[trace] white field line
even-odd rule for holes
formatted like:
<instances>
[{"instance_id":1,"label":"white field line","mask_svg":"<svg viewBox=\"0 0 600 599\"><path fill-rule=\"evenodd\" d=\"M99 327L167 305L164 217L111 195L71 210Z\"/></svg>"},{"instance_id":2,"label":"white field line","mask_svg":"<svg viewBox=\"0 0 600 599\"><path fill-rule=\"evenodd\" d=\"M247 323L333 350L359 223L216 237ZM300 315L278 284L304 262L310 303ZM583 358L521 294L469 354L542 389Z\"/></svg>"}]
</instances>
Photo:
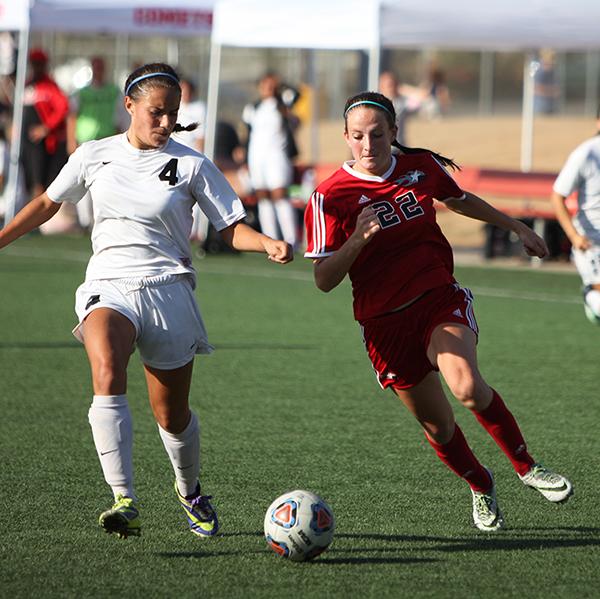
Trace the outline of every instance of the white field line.
<instances>
[{"instance_id":1,"label":"white field line","mask_svg":"<svg viewBox=\"0 0 600 599\"><path fill-rule=\"evenodd\" d=\"M285 266L271 265L267 268L246 267L242 264L236 267L212 266L206 261L202 261L199 266L198 275L201 279L203 275L225 275L313 282L313 273L302 271L297 271ZM478 296L566 304L581 304L582 300L577 296L566 297L542 293L512 291L500 288L480 287L470 287L474 294ZM50 260L54 261L59 260L70 262L87 263L90 257L89 253L66 250L61 250L45 253L39 250L10 246L0 251L0 256L4 254L19 257ZM347 279L343 282L347 284Z\"/></svg>"}]
</instances>

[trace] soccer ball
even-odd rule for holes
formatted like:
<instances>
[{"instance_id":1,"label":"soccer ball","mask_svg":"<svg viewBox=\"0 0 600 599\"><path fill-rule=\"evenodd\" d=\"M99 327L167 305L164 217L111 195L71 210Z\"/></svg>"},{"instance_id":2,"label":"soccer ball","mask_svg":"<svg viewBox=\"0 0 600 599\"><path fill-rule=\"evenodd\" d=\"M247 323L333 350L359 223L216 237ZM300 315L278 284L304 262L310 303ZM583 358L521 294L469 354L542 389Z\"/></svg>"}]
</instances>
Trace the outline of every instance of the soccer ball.
<instances>
[{"instance_id":1,"label":"soccer ball","mask_svg":"<svg viewBox=\"0 0 600 599\"><path fill-rule=\"evenodd\" d=\"M264 530L266 541L276 554L293 561L306 561L312 559L325 551L332 542L335 525L334 515L328 504L316 494L302 490L296 490L284 494L274 500L267 510L264 522Z\"/></svg>"}]
</instances>

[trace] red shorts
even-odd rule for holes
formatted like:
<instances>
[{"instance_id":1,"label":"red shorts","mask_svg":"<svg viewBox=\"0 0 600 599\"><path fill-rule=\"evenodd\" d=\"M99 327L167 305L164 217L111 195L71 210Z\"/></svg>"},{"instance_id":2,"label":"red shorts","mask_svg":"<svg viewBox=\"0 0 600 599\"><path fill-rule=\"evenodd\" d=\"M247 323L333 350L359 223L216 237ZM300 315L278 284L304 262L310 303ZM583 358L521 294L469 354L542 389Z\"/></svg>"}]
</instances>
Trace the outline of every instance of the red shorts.
<instances>
[{"instance_id":1,"label":"red shorts","mask_svg":"<svg viewBox=\"0 0 600 599\"><path fill-rule=\"evenodd\" d=\"M399 389L407 389L416 385L430 372L437 369L431 364L426 354L432 333L437 326L444 323L456 323L466 326L478 334L478 328L473 309L473 297L470 290L455 283L434 288L428 291L414 303L401 310L360 322L365 346L381 387L385 389L390 386Z\"/></svg>"}]
</instances>

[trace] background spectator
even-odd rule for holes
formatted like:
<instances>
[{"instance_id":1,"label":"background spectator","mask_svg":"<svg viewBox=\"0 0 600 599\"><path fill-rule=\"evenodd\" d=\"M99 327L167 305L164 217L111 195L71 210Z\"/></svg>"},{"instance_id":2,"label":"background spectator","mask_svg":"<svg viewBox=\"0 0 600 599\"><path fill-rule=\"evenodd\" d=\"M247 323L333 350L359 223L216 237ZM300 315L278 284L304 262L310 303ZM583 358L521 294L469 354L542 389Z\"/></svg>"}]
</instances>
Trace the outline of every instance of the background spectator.
<instances>
[{"instance_id":1,"label":"background spectator","mask_svg":"<svg viewBox=\"0 0 600 599\"><path fill-rule=\"evenodd\" d=\"M204 102L196 98L196 88L192 81L188 79L181 79L181 102L178 115L178 119L184 126L193 123L198 123L198 127L192 131L181 131L174 134L173 137L177 141L202 152L204 148L205 127L206 117L206 106Z\"/></svg>"},{"instance_id":2,"label":"background spectator","mask_svg":"<svg viewBox=\"0 0 600 599\"><path fill-rule=\"evenodd\" d=\"M434 64L429 67L426 80L421 84L422 96L422 100L420 112L427 118L431 119L438 118L447 113L451 102L450 93L449 89L446 83L446 77L444 71Z\"/></svg>"},{"instance_id":3,"label":"background spectator","mask_svg":"<svg viewBox=\"0 0 600 599\"><path fill-rule=\"evenodd\" d=\"M56 176L67 160L66 135L66 121L69 110L68 99L48 73L48 56L42 49L33 49L29 55L31 76L26 84L23 100L23 113L21 155L27 192L30 198L40 195Z\"/></svg>"},{"instance_id":4,"label":"background spectator","mask_svg":"<svg viewBox=\"0 0 600 599\"><path fill-rule=\"evenodd\" d=\"M191 131L180 131L173 134L173 138L177 141L186 145L200 152L203 152L204 146L206 114L206 106L204 102L196 98L196 88L191 80L183 78L180 82L181 92L181 101L178 116L178 122L185 126L194 123L198 123L198 127ZM193 209L193 223L191 235L191 239L202 244L206 242L208 235L209 221L196 204Z\"/></svg>"},{"instance_id":5,"label":"background spectator","mask_svg":"<svg viewBox=\"0 0 600 599\"><path fill-rule=\"evenodd\" d=\"M293 130L297 122L280 95L280 82L276 73L268 72L259 80L258 89L260 98L258 102L245 106L243 113L243 120L248 127L247 160L250 179L258 201L258 216L261 229L266 235L278 237L280 231L285 241L295 247L297 240L297 223L296 214L288 195L288 187L292 183L293 173L292 159L298 154L293 135ZM293 93L289 98L292 103L294 99Z\"/></svg>"},{"instance_id":6,"label":"background spectator","mask_svg":"<svg viewBox=\"0 0 600 599\"><path fill-rule=\"evenodd\" d=\"M410 97L402 92L402 88L398 79L394 73L390 71L385 71L380 74L379 81L379 91L391 100L396 112L396 124L397 130L396 139L400 144L405 145L406 141L405 131L407 118L418 111L419 107L419 100L415 101Z\"/></svg>"},{"instance_id":7,"label":"background spectator","mask_svg":"<svg viewBox=\"0 0 600 599\"><path fill-rule=\"evenodd\" d=\"M75 92L70 99L70 111L67 121L67 149L69 154L73 153L80 144L87 141L99 139L113 135L126 128L128 119L123 106L123 98L120 90L115 84L107 82L105 78L105 61L100 57L91 58L92 78L90 84ZM84 229L92 226L93 217L90 197L88 193L76 206L79 223Z\"/></svg>"},{"instance_id":8,"label":"background spectator","mask_svg":"<svg viewBox=\"0 0 600 599\"><path fill-rule=\"evenodd\" d=\"M539 114L554 114L557 110L559 91L555 66L555 56L553 51L545 50L540 52L539 60L535 62L534 66L535 70L534 75L534 111Z\"/></svg>"}]
</instances>

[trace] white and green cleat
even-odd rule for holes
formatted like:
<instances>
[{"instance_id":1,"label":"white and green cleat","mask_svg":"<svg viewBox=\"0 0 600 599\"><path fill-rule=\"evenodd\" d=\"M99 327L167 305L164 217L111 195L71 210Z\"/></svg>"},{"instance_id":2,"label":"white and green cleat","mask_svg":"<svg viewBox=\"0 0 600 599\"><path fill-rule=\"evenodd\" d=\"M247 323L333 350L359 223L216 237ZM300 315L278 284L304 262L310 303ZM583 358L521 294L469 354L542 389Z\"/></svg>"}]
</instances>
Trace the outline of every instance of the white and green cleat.
<instances>
[{"instance_id":1,"label":"white and green cleat","mask_svg":"<svg viewBox=\"0 0 600 599\"><path fill-rule=\"evenodd\" d=\"M99 518L99 524L107 533L116 534L120 538L126 538L129 536L141 536L141 521L138 508L135 501L131 498L118 494L115 498L115 502L112 508L102 513Z\"/></svg>"},{"instance_id":2,"label":"white and green cleat","mask_svg":"<svg viewBox=\"0 0 600 599\"><path fill-rule=\"evenodd\" d=\"M535 489L539 492L548 500L552 502L558 503L566 501L573 493L573 487L570 481L562 475L558 474L538 463L537 463L524 475L519 477L524 484Z\"/></svg>"},{"instance_id":3,"label":"white and green cleat","mask_svg":"<svg viewBox=\"0 0 600 599\"><path fill-rule=\"evenodd\" d=\"M504 527L504 520L496 499L496 490L492 472L486 469L492 482L491 488L486 492L479 492L472 489L473 517L474 525L480 530L486 532L491 532L496 531Z\"/></svg>"}]
</instances>

